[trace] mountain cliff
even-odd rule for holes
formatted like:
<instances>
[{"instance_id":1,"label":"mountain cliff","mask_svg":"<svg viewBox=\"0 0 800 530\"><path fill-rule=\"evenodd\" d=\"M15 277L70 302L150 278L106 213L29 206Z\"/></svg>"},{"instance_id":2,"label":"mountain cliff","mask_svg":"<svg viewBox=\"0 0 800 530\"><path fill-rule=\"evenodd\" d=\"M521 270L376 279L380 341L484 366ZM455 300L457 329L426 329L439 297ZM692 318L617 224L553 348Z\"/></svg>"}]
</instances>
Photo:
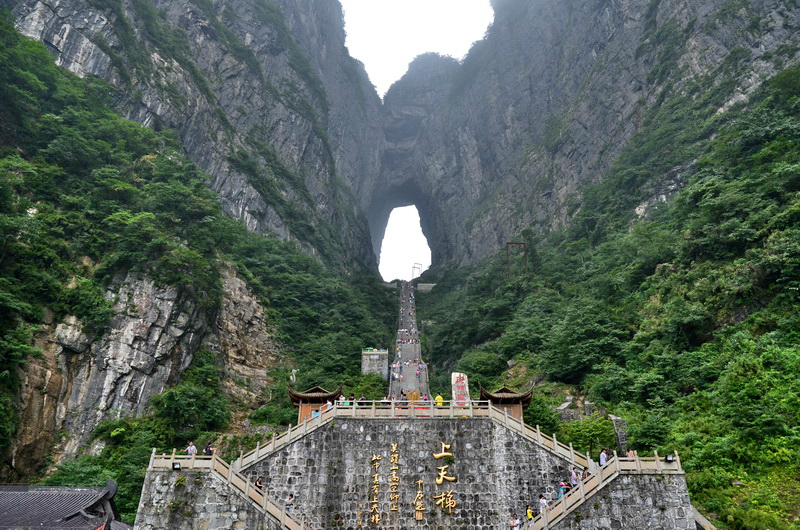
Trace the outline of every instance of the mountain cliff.
<instances>
[{"instance_id":1,"label":"mountain cliff","mask_svg":"<svg viewBox=\"0 0 800 530\"><path fill-rule=\"evenodd\" d=\"M792 365L790 350L796 246L796 173L793 77L781 77L771 93L758 95L775 73L798 62L798 3L784 0L583 0L579 2L494 0L495 22L463 61L428 53L417 58L381 103L362 68L346 51L340 4L286 0L0 0L14 15L19 31L44 43L52 58L84 81L55 70L44 52L7 31L2 36L0 132L0 218L4 232L0 284L1 377L11 380L0 392L0 449L10 452L3 478L28 478L54 458L118 454L125 448L171 447L203 432L225 429L232 402L254 419L277 426L293 420L293 408L279 398L293 368L300 388L346 382L346 390L381 397L382 383L359 377L355 352L365 345L387 345L394 316L387 288L377 285L375 261L392 207L416 204L440 282L431 330L433 359L486 380L505 376L506 361L585 387L640 421L632 438L648 448L666 442L709 464L705 446L725 446L732 429L706 429L703 399L736 402L739 378ZM493 257L509 240L527 242L534 275ZM794 421L772 389L766 423ZM728 360L761 349L776 356L727 370ZM751 419L720 406L720 423L746 427ZM745 115L755 133L733 127L751 103L768 109ZM664 434L669 422L708 441ZM197 401L214 401L210 420L194 409ZM724 487L699 473L691 477L694 486ZM743 177L726 167L728 163L759 169ZM728 453L724 454L725 480L735 477ZM729 327L748 340L725 342ZM481 264L469 278L457 266ZM739 211L751 201L765 212Z\"/></svg>"},{"instance_id":2,"label":"mountain cliff","mask_svg":"<svg viewBox=\"0 0 800 530\"><path fill-rule=\"evenodd\" d=\"M385 94L384 131L386 140L380 182L374 195L366 201L375 245L385 228L386 210L400 202L418 203L424 232L431 243L433 264L472 264L492 254L528 228L541 235L566 224L577 209L584 189L607 178L615 161L632 136L641 128L649 111L674 98L699 99L690 87L701 82L704 91L721 90L717 105L720 111L743 99L787 61L797 57L799 12L796 3L768 0L754 2L662 0L641 1L603 0L574 2L494 0L495 18L484 39L476 43L460 65L451 59L426 55L417 58L404 77ZM664 179L672 167L652 167L648 180ZM397 190L397 198L383 198L384 190Z\"/></svg>"},{"instance_id":3,"label":"mountain cliff","mask_svg":"<svg viewBox=\"0 0 800 530\"><path fill-rule=\"evenodd\" d=\"M43 41L54 54L58 64L81 76L91 75L106 79L114 88L114 106L126 117L157 129L166 128L177 131L187 155L212 177L211 187L219 193L223 208L231 216L242 220L249 230L299 242L310 252L332 261L356 262L375 267L375 260L367 238L367 225L353 197L351 182L376 169L379 136L373 132L381 104L361 65L346 53L341 7L335 2L316 2L302 6L290 1L215 2L198 0L152 2L144 0L25 2L4 1L17 18L17 27L23 34Z\"/></svg>"}]
</instances>

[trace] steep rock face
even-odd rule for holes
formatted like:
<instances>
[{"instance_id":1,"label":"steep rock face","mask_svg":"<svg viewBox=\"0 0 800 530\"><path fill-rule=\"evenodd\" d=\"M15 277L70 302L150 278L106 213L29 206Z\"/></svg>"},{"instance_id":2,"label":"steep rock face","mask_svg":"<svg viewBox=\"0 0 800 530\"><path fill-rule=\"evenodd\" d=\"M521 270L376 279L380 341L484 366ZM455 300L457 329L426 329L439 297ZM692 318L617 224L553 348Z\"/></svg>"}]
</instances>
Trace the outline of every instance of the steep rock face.
<instances>
[{"instance_id":1,"label":"steep rock face","mask_svg":"<svg viewBox=\"0 0 800 530\"><path fill-rule=\"evenodd\" d=\"M213 177L212 187L219 192L225 212L242 220L251 231L270 233L299 242L311 253L320 253L331 260L375 266L366 223L346 183L377 170L378 135L372 130L381 105L360 64L346 55L341 8L337 2L308 3L300 7L293 2L283 2L288 18L274 0L226 1L157 0L152 2L76 0L0 0L0 4L13 9L20 32L43 41L52 51L58 63L80 75L97 75L116 87L115 106L128 118L156 127L176 129L188 156Z\"/></svg>"},{"instance_id":2,"label":"steep rock face","mask_svg":"<svg viewBox=\"0 0 800 530\"><path fill-rule=\"evenodd\" d=\"M202 310L173 288L155 285L150 279L133 274L118 278L105 294L115 301L115 315L103 335L84 333L81 322L72 316L58 323L50 322L35 345L43 352L42 357L34 359L21 370L21 390L19 394L20 428L12 450L12 467L22 475L33 472L54 447L57 458L74 455L85 447L94 429L101 421L121 416L142 414L152 396L175 384L191 362L195 351L202 345L217 352L226 393L241 402L252 403L269 380L267 373L280 359L279 347L269 332L267 319L258 299L232 269L226 267L223 271L224 296L219 311Z\"/></svg>"},{"instance_id":3,"label":"steep rock face","mask_svg":"<svg viewBox=\"0 0 800 530\"><path fill-rule=\"evenodd\" d=\"M173 288L158 287L150 279L131 274L117 279L106 294L109 299L115 299L115 315L105 333L99 336L84 333L80 320L68 316L63 322L51 324L35 345L44 353L41 358L34 359L21 370L20 415L20 429L12 449L12 466L24 473L32 472L52 448L55 441L57 454L74 455L89 439L92 431L102 420L129 414L139 415L146 406L150 397L164 390L168 384L174 384L182 371L187 367L205 332L207 316Z\"/></svg>"},{"instance_id":4,"label":"steep rock face","mask_svg":"<svg viewBox=\"0 0 800 530\"><path fill-rule=\"evenodd\" d=\"M268 375L269 370L280 362L281 356L279 345L270 332L264 309L258 299L244 281L238 277L233 269L227 268L222 270L223 288L222 303L216 319L215 327L204 342L204 346L218 353L223 363L223 384L227 394L244 403L254 403L271 380Z\"/></svg>"},{"instance_id":5,"label":"steep rock face","mask_svg":"<svg viewBox=\"0 0 800 530\"><path fill-rule=\"evenodd\" d=\"M432 248L434 265L471 263L492 254L522 231L531 227L543 234L564 224L586 185L601 181L609 172L612 162L641 125L644 113L662 97L677 96L690 80L710 74L716 84L732 76L735 82L728 105L742 98L775 72L774 57L783 44L788 45L790 59L797 56L798 4L766 0L751 2L664 0L588 0L580 2L495 0L495 20L485 39L477 43L457 68L447 59L421 56L386 95L384 129L386 141L379 188L417 190L406 199L417 204ZM374 243L385 227L385 201L379 190L366 201ZM723 72L721 65L733 50L751 56L737 71Z\"/></svg>"}]
</instances>

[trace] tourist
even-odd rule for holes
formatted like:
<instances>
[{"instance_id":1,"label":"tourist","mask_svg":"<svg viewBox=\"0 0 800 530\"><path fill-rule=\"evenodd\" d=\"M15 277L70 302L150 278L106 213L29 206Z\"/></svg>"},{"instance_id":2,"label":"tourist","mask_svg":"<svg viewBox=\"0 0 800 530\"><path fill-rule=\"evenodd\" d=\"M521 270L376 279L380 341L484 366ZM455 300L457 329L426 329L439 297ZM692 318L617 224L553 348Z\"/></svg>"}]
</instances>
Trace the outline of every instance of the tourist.
<instances>
[{"instance_id":1,"label":"tourist","mask_svg":"<svg viewBox=\"0 0 800 530\"><path fill-rule=\"evenodd\" d=\"M584 468L581 479L584 481L589 478L589 472L588 468Z\"/></svg>"},{"instance_id":2,"label":"tourist","mask_svg":"<svg viewBox=\"0 0 800 530\"><path fill-rule=\"evenodd\" d=\"M511 516L510 525L511 530L520 530L521 526L521 521L516 513Z\"/></svg>"},{"instance_id":3,"label":"tourist","mask_svg":"<svg viewBox=\"0 0 800 530\"><path fill-rule=\"evenodd\" d=\"M576 487L578 485L579 479L579 475L577 467L573 467L571 474L571 483L572 487Z\"/></svg>"},{"instance_id":4,"label":"tourist","mask_svg":"<svg viewBox=\"0 0 800 530\"><path fill-rule=\"evenodd\" d=\"M204 455L207 456L212 456L215 449L216 448L212 447L211 441L209 441L204 449Z\"/></svg>"},{"instance_id":5,"label":"tourist","mask_svg":"<svg viewBox=\"0 0 800 530\"><path fill-rule=\"evenodd\" d=\"M338 405L340 406L344 406L346 398L345 398L344 394L341 394L338 399Z\"/></svg>"},{"instance_id":6,"label":"tourist","mask_svg":"<svg viewBox=\"0 0 800 530\"><path fill-rule=\"evenodd\" d=\"M567 490L567 483L563 481L559 483L559 488L557 498L557 500L560 499L566 494Z\"/></svg>"},{"instance_id":7,"label":"tourist","mask_svg":"<svg viewBox=\"0 0 800 530\"><path fill-rule=\"evenodd\" d=\"M285 505L285 509L287 512L291 512L292 508L294 505L294 496L293 494L289 494L284 503Z\"/></svg>"},{"instance_id":8,"label":"tourist","mask_svg":"<svg viewBox=\"0 0 800 530\"><path fill-rule=\"evenodd\" d=\"M599 461L600 459L600 466L603 467L607 465L608 457L608 450L604 447L600 454Z\"/></svg>"},{"instance_id":9,"label":"tourist","mask_svg":"<svg viewBox=\"0 0 800 530\"><path fill-rule=\"evenodd\" d=\"M192 456L193 456L197 454L197 448L193 443L193 441L190 441L188 446L186 450L187 455Z\"/></svg>"},{"instance_id":10,"label":"tourist","mask_svg":"<svg viewBox=\"0 0 800 530\"><path fill-rule=\"evenodd\" d=\"M260 490L263 490L264 485L263 482L263 476L258 476L258 477L255 482L255 486Z\"/></svg>"},{"instance_id":11,"label":"tourist","mask_svg":"<svg viewBox=\"0 0 800 530\"><path fill-rule=\"evenodd\" d=\"M543 513L546 509L548 504L548 502L544 495L540 493L539 500L539 514Z\"/></svg>"},{"instance_id":12,"label":"tourist","mask_svg":"<svg viewBox=\"0 0 800 530\"><path fill-rule=\"evenodd\" d=\"M527 505L526 514L526 516L529 526L534 517L534 512L530 504Z\"/></svg>"},{"instance_id":13,"label":"tourist","mask_svg":"<svg viewBox=\"0 0 800 530\"><path fill-rule=\"evenodd\" d=\"M443 398L440 393L437 393L436 397L434 398L436 403L436 406L439 407L443 406Z\"/></svg>"}]
</instances>

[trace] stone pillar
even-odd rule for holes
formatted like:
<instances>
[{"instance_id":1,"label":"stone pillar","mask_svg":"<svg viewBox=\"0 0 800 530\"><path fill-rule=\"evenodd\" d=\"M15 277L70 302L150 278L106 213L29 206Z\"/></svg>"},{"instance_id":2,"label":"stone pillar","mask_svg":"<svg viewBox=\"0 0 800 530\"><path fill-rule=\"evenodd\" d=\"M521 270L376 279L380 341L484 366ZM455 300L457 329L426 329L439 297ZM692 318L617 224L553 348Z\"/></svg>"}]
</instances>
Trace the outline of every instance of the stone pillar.
<instances>
[{"instance_id":1,"label":"stone pillar","mask_svg":"<svg viewBox=\"0 0 800 530\"><path fill-rule=\"evenodd\" d=\"M625 419L614 415L609 414L609 418L611 419L614 429L619 451L621 455L625 455L627 453L628 445L627 424Z\"/></svg>"}]
</instances>

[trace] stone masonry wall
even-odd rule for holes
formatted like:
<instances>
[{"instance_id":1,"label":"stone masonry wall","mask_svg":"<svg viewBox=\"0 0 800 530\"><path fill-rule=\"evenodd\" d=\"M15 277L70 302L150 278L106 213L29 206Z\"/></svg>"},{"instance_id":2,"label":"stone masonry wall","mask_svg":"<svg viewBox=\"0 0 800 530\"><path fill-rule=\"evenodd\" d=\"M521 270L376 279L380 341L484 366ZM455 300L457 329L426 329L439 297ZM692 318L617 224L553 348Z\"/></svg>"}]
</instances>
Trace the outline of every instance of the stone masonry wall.
<instances>
[{"instance_id":1,"label":"stone masonry wall","mask_svg":"<svg viewBox=\"0 0 800 530\"><path fill-rule=\"evenodd\" d=\"M365 375L368 374L374 374L379 376L386 380L388 379L388 350L362 350L362 356L361 373Z\"/></svg>"},{"instance_id":2,"label":"stone masonry wall","mask_svg":"<svg viewBox=\"0 0 800 530\"><path fill-rule=\"evenodd\" d=\"M250 502L209 471L196 469L179 471L165 470L149 470L144 484L135 523L134 530L152 530L168 528L172 530L201 530L230 529L271 530L280 529L280 525L257 510Z\"/></svg>"},{"instance_id":3,"label":"stone masonry wall","mask_svg":"<svg viewBox=\"0 0 800 530\"><path fill-rule=\"evenodd\" d=\"M588 530L633 529L665 530L695 529L695 525L691 509L685 475L661 475L643 474L641 475L622 475L555 526L555 530Z\"/></svg>"},{"instance_id":4,"label":"stone masonry wall","mask_svg":"<svg viewBox=\"0 0 800 530\"><path fill-rule=\"evenodd\" d=\"M542 492L553 498L554 488L559 480L568 476L568 462L526 440L513 431L484 418L464 418L449 420L338 419L243 471L253 479L260 475L264 475L268 495L274 499L284 499L290 492L296 496L296 510L314 529L358 527L359 520L364 528L452 528L475 529L505 528L512 512L523 514L527 503L533 503ZM393 445L397 456L397 511L392 510L391 474ZM451 490L454 504L449 512L435 504L434 497ZM456 477L456 481L443 480L441 485L435 484L442 466L447 466L446 475ZM416 520L415 498L421 486L422 520ZM442 442L451 446L446 451L453 455L436 459L433 455L442 451ZM370 512L381 514L376 526L370 524ZM373 511L373 488L377 480L378 501ZM377 473L372 465L376 456L381 458Z\"/></svg>"}]
</instances>

